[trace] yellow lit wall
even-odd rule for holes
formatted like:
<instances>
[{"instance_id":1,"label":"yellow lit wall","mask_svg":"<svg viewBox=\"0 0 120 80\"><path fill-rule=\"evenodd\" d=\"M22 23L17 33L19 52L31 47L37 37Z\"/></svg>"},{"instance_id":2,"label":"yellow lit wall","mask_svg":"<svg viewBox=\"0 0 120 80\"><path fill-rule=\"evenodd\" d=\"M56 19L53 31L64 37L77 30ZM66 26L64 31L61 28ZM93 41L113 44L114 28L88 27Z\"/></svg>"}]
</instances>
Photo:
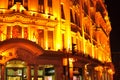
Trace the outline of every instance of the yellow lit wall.
<instances>
[{"instance_id":1,"label":"yellow lit wall","mask_svg":"<svg viewBox=\"0 0 120 80\"><path fill-rule=\"evenodd\" d=\"M1 38L0 40L3 41L6 39L7 39L8 34L7 27L9 26L11 27L10 32L10 37L8 38L13 38L12 35L13 26L18 25L21 27L22 31L20 34L23 36L19 37L20 38L24 38L24 28L26 27L28 30L28 37L27 39L37 43L37 45L39 41L38 38L38 34L37 30L41 28L44 32L43 36L44 34L43 40L44 40L42 44L39 44L43 49L48 50L50 45L48 35L48 31L52 31L53 33L52 39L50 40L53 40L51 44L53 46L51 50L52 50L56 51L61 50L61 52L64 47L68 52L71 52L72 48L72 45L70 44L74 43L77 45L76 50L78 50L78 53L81 53L89 55L93 58L95 58L103 62L111 61L110 55L111 56L110 50L109 39L109 34L111 30L111 27L107 11L103 5L99 4L100 8L104 10L104 15L98 8L96 4L99 0L97 0L94 2L92 3L95 4L91 6L89 0L87 2L83 0L80 0L79 4L74 5L72 1L64 0L52 0L52 14L48 14L49 12L48 8L48 4L47 0L44 0L44 4L45 12L43 13L39 13L38 10L38 0L28 0L28 10L22 5L19 6L19 7L15 4L11 7L15 6L14 8L8 9L8 0L1 0L0 3L0 10L8 14L0 14L0 24L2 28L2 33L0 34ZM80 25L77 25L75 22L75 12L78 16ZM61 16L62 13L61 8L61 3L63 6L65 19L62 19ZM71 22L70 9L72 10L73 14L73 18L74 22ZM87 6L87 10L85 10L85 4L89 4ZM64 41L62 36L64 33ZM74 31L73 29L74 27Z\"/></svg>"}]
</instances>

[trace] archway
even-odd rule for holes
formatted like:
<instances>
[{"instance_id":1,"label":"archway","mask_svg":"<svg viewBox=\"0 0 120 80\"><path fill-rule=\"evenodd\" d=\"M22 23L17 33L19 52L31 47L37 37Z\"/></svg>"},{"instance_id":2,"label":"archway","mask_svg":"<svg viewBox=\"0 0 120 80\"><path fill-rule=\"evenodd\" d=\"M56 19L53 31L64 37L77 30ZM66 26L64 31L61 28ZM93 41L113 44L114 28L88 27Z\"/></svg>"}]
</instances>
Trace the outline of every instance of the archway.
<instances>
[{"instance_id":1,"label":"archway","mask_svg":"<svg viewBox=\"0 0 120 80\"><path fill-rule=\"evenodd\" d=\"M25 39L20 39L16 38L18 39L12 39L6 40L0 43L0 64L4 64L8 61L12 59L19 59L30 62L33 64L34 64L36 59L38 58L35 58L44 53L44 51L40 46L33 42Z\"/></svg>"},{"instance_id":2,"label":"archway","mask_svg":"<svg viewBox=\"0 0 120 80\"><path fill-rule=\"evenodd\" d=\"M34 74L36 74L34 77L35 80L37 78L37 71L36 73L38 66L37 68L38 63L37 65L37 60L40 55L44 53L44 51L40 46L33 42L25 39L21 39L15 38L17 39L12 39L6 40L0 43L0 60L1 68L0 72L1 70L1 76L0 74L1 80L11 80L7 78L12 78L10 77L9 76L9 72L8 74L4 72L6 72L7 71L8 73L10 69L12 72L16 72L20 71L22 75L17 77L17 78L21 78L17 80L25 80L23 79L24 77L24 68L25 66L27 69L27 80L30 80L31 76L31 65L32 65L35 71L34 70ZM25 65L24 66L24 67L21 67L15 66L15 64L12 65L14 66L8 67L8 63L12 62L16 63L14 62L23 62L23 61L27 64ZM16 78L16 75L14 74L15 77L13 78Z\"/></svg>"}]
</instances>

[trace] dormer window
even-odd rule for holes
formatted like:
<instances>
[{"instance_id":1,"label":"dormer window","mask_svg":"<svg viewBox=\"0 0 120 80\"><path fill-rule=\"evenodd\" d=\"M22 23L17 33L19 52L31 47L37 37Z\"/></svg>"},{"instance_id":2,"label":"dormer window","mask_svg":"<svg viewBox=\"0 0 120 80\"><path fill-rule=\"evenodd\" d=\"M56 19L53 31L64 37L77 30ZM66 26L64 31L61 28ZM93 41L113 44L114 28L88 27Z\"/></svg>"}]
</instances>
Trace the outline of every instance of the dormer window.
<instances>
[{"instance_id":1,"label":"dormer window","mask_svg":"<svg viewBox=\"0 0 120 80\"><path fill-rule=\"evenodd\" d=\"M16 2L21 2L19 3L23 4L23 0L14 0L14 4L16 4Z\"/></svg>"},{"instance_id":2,"label":"dormer window","mask_svg":"<svg viewBox=\"0 0 120 80\"><path fill-rule=\"evenodd\" d=\"M28 0L8 0L8 9L9 9L15 4L18 2L22 5L23 5L25 9L28 9Z\"/></svg>"}]
</instances>

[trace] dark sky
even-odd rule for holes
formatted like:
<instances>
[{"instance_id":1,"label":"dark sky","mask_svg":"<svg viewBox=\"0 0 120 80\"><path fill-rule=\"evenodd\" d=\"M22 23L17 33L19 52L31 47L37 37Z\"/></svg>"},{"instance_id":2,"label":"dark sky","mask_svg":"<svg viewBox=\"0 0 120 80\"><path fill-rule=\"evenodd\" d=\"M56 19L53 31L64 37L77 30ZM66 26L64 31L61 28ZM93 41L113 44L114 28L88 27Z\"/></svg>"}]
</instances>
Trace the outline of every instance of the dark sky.
<instances>
[{"instance_id":1,"label":"dark sky","mask_svg":"<svg viewBox=\"0 0 120 80\"><path fill-rule=\"evenodd\" d=\"M119 2L120 2L119 0L105 0L106 2L107 8L111 23L112 29L111 33L110 34L110 39L111 51L114 52L120 52L120 6Z\"/></svg>"}]
</instances>

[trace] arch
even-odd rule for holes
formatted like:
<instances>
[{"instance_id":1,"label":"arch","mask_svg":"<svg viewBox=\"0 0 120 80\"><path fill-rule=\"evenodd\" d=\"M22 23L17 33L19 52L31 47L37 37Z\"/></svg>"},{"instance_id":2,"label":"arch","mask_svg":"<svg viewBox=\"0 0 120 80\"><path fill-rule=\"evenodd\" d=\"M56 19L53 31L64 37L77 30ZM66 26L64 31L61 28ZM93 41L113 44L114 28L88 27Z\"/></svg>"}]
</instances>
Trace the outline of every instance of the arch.
<instances>
[{"instance_id":1,"label":"arch","mask_svg":"<svg viewBox=\"0 0 120 80\"><path fill-rule=\"evenodd\" d=\"M38 45L34 42L24 39L15 38L13 39L6 40L0 43L0 63L3 64L9 60L14 59L14 58L23 60L27 62L33 63L34 64L35 63L38 56L44 53L44 50Z\"/></svg>"}]
</instances>

